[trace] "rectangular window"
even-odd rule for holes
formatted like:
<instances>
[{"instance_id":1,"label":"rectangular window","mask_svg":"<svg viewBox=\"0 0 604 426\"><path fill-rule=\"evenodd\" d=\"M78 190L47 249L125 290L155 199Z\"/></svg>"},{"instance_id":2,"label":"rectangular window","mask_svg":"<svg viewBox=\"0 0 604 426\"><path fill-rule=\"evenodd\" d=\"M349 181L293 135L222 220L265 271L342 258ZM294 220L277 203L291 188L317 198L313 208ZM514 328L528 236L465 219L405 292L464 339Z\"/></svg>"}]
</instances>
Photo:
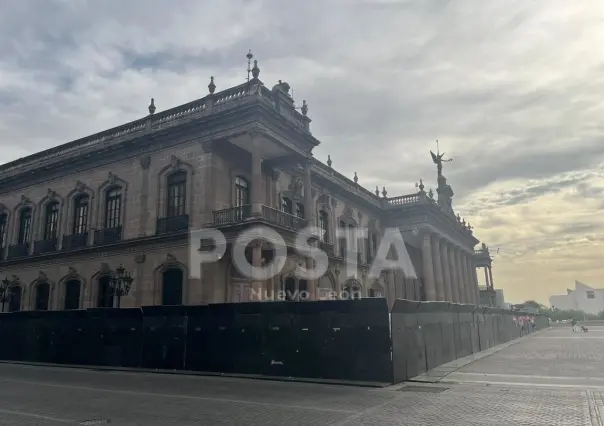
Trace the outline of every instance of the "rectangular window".
<instances>
[{"instance_id":1,"label":"rectangular window","mask_svg":"<svg viewBox=\"0 0 604 426\"><path fill-rule=\"evenodd\" d=\"M44 240L51 240L57 238L57 232L59 212L59 204L53 202L47 206L46 215L46 219L44 236Z\"/></svg>"},{"instance_id":2,"label":"rectangular window","mask_svg":"<svg viewBox=\"0 0 604 426\"><path fill-rule=\"evenodd\" d=\"M79 235L83 234L87 232L87 223L89 203L88 202L88 197L81 197L76 200L74 208L73 235Z\"/></svg>"},{"instance_id":3,"label":"rectangular window","mask_svg":"<svg viewBox=\"0 0 604 426\"><path fill-rule=\"evenodd\" d=\"M105 228L110 229L119 227L121 224L121 192L117 189L108 192L107 194L105 214Z\"/></svg>"},{"instance_id":4,"label":"rectangular window","mask_svg":"<svg viewBox=\"0 0 604 426\"><path fill-rule=\"evenodd\" d=\"M595 299L595 292L593 291L588 291L586 292L587 294L587 298L590 299Z\"/></svg>"}]
</instances>

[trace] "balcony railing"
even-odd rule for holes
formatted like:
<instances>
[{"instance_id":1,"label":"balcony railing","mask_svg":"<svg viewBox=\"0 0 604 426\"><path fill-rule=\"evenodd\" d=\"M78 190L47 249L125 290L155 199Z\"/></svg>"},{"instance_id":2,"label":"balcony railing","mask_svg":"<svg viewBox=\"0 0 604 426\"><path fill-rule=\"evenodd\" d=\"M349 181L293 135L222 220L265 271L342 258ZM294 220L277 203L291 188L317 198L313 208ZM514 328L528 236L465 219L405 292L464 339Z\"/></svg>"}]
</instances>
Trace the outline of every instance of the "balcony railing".
<instances>
[{"instance_id":1,"label":"balcony railing","mask_svg":"<svg viewBox=\"0 0 604 426\"><path fill-rule=\"evenodd\" d=\"M246 205L215 211L213 213L213 221L215 225L226 225L231 224L238 223L242 221L251 217L251 205Z\"/></svg>"},{"instance_id":2,"label":"balcony railing","mask_svg":"<svg viewBox=\"0 0 604 426\"><path fill-rule=\"evenodd\" d=\"M188 230L189 226L189 217L186 213L184 215L162 218L157 219L156 228L156 235L167 234Z\"/></svg>"},{"instance_id":3,"label":"balcony railing","mask_svg":"<svg viewBox=\"0 0 604 426\"><path fill-rule=\"evenodd\" d=\"M12 245L8 247L8 251L7 258L10 259L23 257L27 257L29 254L29 243L21 243L23 244Z\"/></svg>"},{"instance_id":4,"label":"balcony railing","mask_svg":"<svg viewBox=\"0 0 604 426\"><path fill-rule=\"evenodd\" d=\"M262 206L261 218L272 224L281 226L296 230L302 229L307 226L307 220L267 206ZM243 206L220 210L213 212L214 225L228 225L242 222L247 219L252 217L251 212L251 204Z\"/></svg>"},{"instance_id":5,"label":"balcony railing","mask_svg":"<svg viewBox=\"0 0 604 426\"><path fill-rule=\"evenodd\" d=\"M276 209L271 208L267 206L262 206L262 218L273 224L274 224L297 230L302 229L307 226L307 220L284 212Z\"/></svg>"},{"instance_id":6,"label":"balcony railing","mask_svg":"<svg viewBox=\"0 0 604 426\"><path fill-rule=\"evenodd\" d=\"M57 250L57 238L51 238L51 239L35 241L34 244L33 254L35 255L53 252Z\"/></svg>"},{"instance_id":7,"label":"balcony railing","mask_svg":"<svg viewBox=\"0 0 604 426\"><path fill-rule=\"evenodd\" d=\"M120 225L119 227L103 229L94 231L94 245L102 245L113 244L122 241L122 228Z\"/></svg>"},{"instance_id":8,"label":"balcony railing","mask_svg":"<svg viewBox=\"0 0 604 426\"><path fill-rule=\"evenodd\" d=\"M88 233L68 235L63 236L62 243L62 250L69 250L81 248L86 247L88 239Z\"/></svg>"}]
</instances>

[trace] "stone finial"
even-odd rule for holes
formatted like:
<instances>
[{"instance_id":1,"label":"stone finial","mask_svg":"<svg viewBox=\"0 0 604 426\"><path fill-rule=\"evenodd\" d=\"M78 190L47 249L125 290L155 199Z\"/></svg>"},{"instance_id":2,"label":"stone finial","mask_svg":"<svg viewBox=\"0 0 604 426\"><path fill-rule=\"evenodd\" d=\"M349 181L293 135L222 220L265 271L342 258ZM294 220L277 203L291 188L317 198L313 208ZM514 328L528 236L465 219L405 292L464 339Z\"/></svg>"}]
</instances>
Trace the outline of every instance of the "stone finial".
<instances>
[{"instance_id":1,"label":"stone finial","mask_svg":"<svg viewBox=\"0 0 604 426\"><path fill-rule=\"evenodd\" d=\"M418 187L420 191L420 192L424 192L425 185L424 187L423 181L421 178L418 186Z\"/></svg>"},{"instance_id":2,"label":"stone finial","mask_svg":"<svg viewBox=\"0 0 604 426\"><path fill-rule=\"evenodd\" d=\"M461 218L459 214L459 212L456 217L458 222L461 223Z\"/></svg>"},{"instance_id":3,"label":"stone finial","mask_svg":"<svg viewBox=\"0 0 604 426\"><path fill-rule=\"evenodd\" d=\"M387 194L387 192L385 186L384 186L382 190L383 199L384 198L386 198Z\"/></svg>"},{"instance_id":4,"label":"stone finial","mask_svg":"<svg viewBox=\"0 0 604 426\"><path fill-rule=\"evenodd\" d=\"M308 110L308 105L306 101L307 100L303 100L303 105L302 103L301 111L304 116L307 116Z\"/></svg>"},{"instance_id":5,"label":"stone finial","mask_svg":"<svg viewBox=\"0 0 604 426\"><path fill-rule=\"evenodd\" d=\"M466 226L466 222L464 218L462 218L462 222L461 222L464 227Z\"/></svg>"},{"instance_id":6,"label":"stone finial","mask_svg":"<svg viewBox=\"0 0 604 426\"><path fill-rule=\"evenodd\" d=\"M153 115L155 113L156 109L156 107L154 103L154 98L151 98L151 100L150 104L148 108L149 112L149 115Z\"/></svg>"},{"instance_id":7,"label":"stone finial","mask_svg":"<svg viewBox=\"0 0 604 426\"><path fill-rule=\"evenodd\" d=\"M259 77L260 70L257 63L259 61L255 60L254 61L254 65L251 71L252 73L253 78L256 79Z\"/></svg>"},{"instance_id":8,"label":"stone finial","mask_svg":"<svg viewBox=\"0 0 604 426\"><path fill-rule=\"evenodd\" d=\"M379 187L377 186L376 185L375 194L375 195L379 197L380 193L379 191Z\"/></svg>"},{"instance_id":9,"label":"stone finial","mask_svg":"<svg viewBox=\"0 0 604 426\"><path fill-rule=\"evenodd\" d=\"M428 195L430 199L434 199L434 193L432 189L433 188L430 188L428 194Z\"/></svg>"},{"instance_id":10,"label":"stone finial","mask_svg":"<svg viewBox=\"0 0 604 426\"><path fill-rule=\"evenodd\" d=\"M357 172L354 173L354 177L353 179L355 183L358 183L358 179Z\"/></svg>"},{"instance_id":11,"label":"stone finial","mask_svg":"<svg viewBox=\"0 0 604 426\"><path fill-rule=\"evenodd\" d=\"M330 167L332 166L332 161L330 157L330 155L328 155L327 165Z\"/></svg>"},{"instance_id":12,"label":"stone finial","mask_svg":"<svg viewBox=\"0 0 604 426\"><path fill-rule=\"evenodd\" d=\"M214 78L212 75L211 78L210 82L208 86L209 92L210 94L214 94L216 87L215 83L214 82Z\"/></svg>"}]
</instances>

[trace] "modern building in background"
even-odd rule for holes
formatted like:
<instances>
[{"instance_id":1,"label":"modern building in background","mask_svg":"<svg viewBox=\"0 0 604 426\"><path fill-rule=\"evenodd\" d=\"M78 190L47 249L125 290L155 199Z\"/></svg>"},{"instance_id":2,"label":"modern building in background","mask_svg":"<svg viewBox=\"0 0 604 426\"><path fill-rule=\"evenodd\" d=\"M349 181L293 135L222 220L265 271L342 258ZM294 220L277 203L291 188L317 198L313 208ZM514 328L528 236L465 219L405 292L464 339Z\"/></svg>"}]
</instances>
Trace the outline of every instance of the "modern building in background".
<instances>
[{"instance_id":1,"label":"modern building in background","mask_svg":"<svg viewBox=\"0 0 604 426\"><path fill-rule=\"evenodd\" d=\"M475 248L478 242L469 223L452 210L453 191L442 173L442 154L431 154L437 169L436 191L426 190L421 180L415 193L390 197L386 189L370 191L362 187L362 176L344 176L333 167L331 157L324 163L314 158L312 151L320 142L311 134L307 103L296 106L288 84L280 81L269 89L260 81L256 60L248 82L218 92L212 76L206 97L158 113L153 98L145 117L0 166L0 279L6 282L3 295L9 295L4 310L53 310L116 306L111 280L120 264L133 276L132 289L121 298L121 306L196 304L250 301L254 293L285 290L290 294L305 290L313 301L328 293L348 290L364 297L386 297L391 304L395 298L479 303ZM289 246L285 266L276 278L257 282L242 276L233 265L231 250L235 236L259 224L278 232ZM378 279L369 279L368 272L386 227L397 227L403 233L416 276L406 276L398 271L384 271ZM318 244L328 255L330 265L324 277L309 282L296 276L297 265L312 265L313 260L293 251L296 232L311 223L323 230ZM191 251L203 250L203 243L189 240L190 229L213 228L222 231L228 243L227 252L214 263L202 265L201 273L191 273L196 266L190 264ZM275 253L270 243L257 240L245 250L249 262L255 266L269 264ZM358 226L370 229L363 239L339 239L336 228L353 236ZM351 273L347 273L347 253L355 253L359 266Z\"/></svg>"},{"instance_id":2,"label":"modern building in background","mask_svg":"<svg viewBox=\"0 0 604 426\"><path fill-rule=\"evenodd\" d=\"M591 314L598 314L604 310L604 289L600 289L594 288L578 281L575 281L575 290L567 289L567 295L554 295L550 297L550 306L552 309L563 310L576 310Z\"/></svg>"}]
</instances>

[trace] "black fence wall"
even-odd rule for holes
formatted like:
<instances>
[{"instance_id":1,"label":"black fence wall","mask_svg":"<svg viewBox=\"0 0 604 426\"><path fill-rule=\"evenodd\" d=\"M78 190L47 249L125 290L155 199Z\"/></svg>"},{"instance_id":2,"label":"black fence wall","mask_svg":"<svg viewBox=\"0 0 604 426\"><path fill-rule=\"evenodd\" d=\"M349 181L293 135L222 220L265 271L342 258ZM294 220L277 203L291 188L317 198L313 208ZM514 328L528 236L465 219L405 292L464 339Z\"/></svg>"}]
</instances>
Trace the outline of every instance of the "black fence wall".
<instances>
[{"instance_id":1,"label":"black fence wall","mask_svg":"<svg viewBox=\"0 0 604 426\"><path fill-rule=\"evenodd\" d=\"M523 328L513 319L526 315L501 309L468 305L454 304L447 302L421 302L405 300L396 300L391 313L393 357L393 382L397 383L414 377L448 362L476 353L517 338L524 334L548 327L550 323L546 317L534 316L534 325L527 325Z\"/></svg>"},{"instance_id":2,"label":"black fence wall","mask_svg":"<svg viewBox=\"0 0 604 426\"><path fill-rule=\"evenodd\" d=\"M194 371L216 373L292 377L390 383L403 381L444 363L485 349L520 336L521 330L513 321L513 314L507 311L441 302L420 302L397 300L390 314L385 299L369 298L360 300L218 304L199 306L158 306L118 309L105 308L70 311L27 311L0 315L0 360L66 364ZM547 319L537 317L537 329L547 326Z\"/></svg>"},{"instance_id":3,"label":"black fence wall","mask_svg":"<svg viewBox=\"0 0 604 426\"><path fill-rule=\"evenodd\" d=\"M295 377L378 382L391 382L392 366L390 359L390 327L386 299L368 298L352 301L288 302L217 304L202 306L158 306L118 309L104 308L75 311L27 311L0 315L0 359L5 360L67 364L198 371L203 372Z\"/></svg>"}]
</instances>

